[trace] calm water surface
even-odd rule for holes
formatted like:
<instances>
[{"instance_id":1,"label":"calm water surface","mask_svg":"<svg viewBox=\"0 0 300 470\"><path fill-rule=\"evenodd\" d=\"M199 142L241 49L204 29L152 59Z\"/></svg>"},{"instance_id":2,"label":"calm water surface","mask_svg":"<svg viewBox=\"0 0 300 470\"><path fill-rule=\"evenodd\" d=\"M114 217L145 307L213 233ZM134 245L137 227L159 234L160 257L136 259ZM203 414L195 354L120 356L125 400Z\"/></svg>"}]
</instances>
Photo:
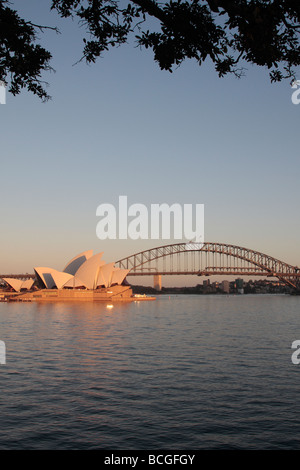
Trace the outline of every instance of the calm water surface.
<instances>
[{"instance_id":1,"label":"calm water surface","mask_svg":"<svg viewBox=\"0 0 300 470\"><path fill-rule=\"evenodd\" d=\"M294 365L291 360L291 343L300 337L300 296L269 295L213 296L182 296L159 296L156 301L114 305L113 309L108 309L106 304L34 304L0 303L0 339L6 343L6 365L0 365L0 449L177 449L300 449L299 427L300 423L300 365Z\"/></svg>"}]
</instances>

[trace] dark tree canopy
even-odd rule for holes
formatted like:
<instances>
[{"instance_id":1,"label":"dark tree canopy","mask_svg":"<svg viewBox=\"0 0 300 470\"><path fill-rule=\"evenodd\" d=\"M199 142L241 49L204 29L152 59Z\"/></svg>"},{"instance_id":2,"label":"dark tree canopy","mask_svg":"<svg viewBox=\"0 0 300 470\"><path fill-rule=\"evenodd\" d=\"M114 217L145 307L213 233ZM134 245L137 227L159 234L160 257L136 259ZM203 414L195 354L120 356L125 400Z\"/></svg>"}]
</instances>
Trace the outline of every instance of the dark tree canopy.
<instances>
[{"instance_id":1,"label":"dark tree canopy","mask_svg":"<svg viewBox=\"0 0 300 470\"><path fill-rule=\"evenodd\" d=\"M248 63L268 68L271 81L279 81L285 78L295 78L293 68L300 64L300 0L172 0L168 2L152 0L49 0L49 9L54 10L63 18L72 17L84 25L86 34L83 40L83 51L80 56L89 63L94 62L104 51L127 42L132 34L135 38L137 45L153 50L155 60L162 69L170 71L183 62L186 58L195 59L200 66L209 57L220 77L230 73L241 76L242 64ZM38 44L37 32L49 28L57 31L55 26L36 25L21 18L13 6L13 1L0 0L0 80L9 83L9 91L16 96L24 87L44 100L49 98L41 77L43 72L50 69L51 54ZM151 16L152 31L148 29Z\"/></svg>"}]
</instances>

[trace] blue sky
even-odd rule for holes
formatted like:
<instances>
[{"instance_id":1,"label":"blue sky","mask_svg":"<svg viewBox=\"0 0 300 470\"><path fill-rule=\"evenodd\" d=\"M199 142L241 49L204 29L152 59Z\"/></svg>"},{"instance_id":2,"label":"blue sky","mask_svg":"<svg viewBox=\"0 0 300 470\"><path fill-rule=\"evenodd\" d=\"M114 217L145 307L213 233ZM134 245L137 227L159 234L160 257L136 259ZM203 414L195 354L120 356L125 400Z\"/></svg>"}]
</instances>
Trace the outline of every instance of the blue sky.
<instances>
[{"instance_id":1,"label":"blue sky","mask_svg":"<svg viewBox=\"0 0 300 470\"><path fill-rule=\"evenodd\" d=\"M96 208L101 203L117 204L119 195L127 195L129 204L142 203L149 207L153 203L205 204L205 240L239 245L260 251L292 264L300 265L299 232L299 135L300 107L291 103L292 90L288 81L271 85L267 70L247 67L246 76L239 80L232 76L220 80L210 64L199 67L195 62L187 61L172 74L161 70L153 60L152 53L127 45L106 53L96 64L88 66L84 62L74 65L82 54L81 32L76 23L60 19L53 13L48 12L47 1L13 1L15 7L35 23L60 26L61 34L47 32L40 35L41 42L53 53L52 65L57 72L45 74L52 100L46 103L25 91L16 97L8 95L6 105L0 105L1 135L1 233L1 273L32 272L34 266L50 266L59 270L76 254L85 250L104 251L104 259L108 262L160 244L167 244L168 240L99 240L96 235Z\"/></svg>"}]
</instances>

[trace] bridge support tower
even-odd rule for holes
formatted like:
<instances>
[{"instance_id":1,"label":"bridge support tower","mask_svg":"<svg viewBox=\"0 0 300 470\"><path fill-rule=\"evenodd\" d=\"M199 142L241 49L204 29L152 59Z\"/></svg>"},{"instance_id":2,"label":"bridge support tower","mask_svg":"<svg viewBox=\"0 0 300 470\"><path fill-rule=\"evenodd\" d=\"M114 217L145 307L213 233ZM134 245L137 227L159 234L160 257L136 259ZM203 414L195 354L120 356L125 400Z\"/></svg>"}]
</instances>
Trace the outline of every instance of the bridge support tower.
<instances>
[{"instance_id":1,"label":"bridge support tower","mask_svg":"<svg viewBox=\"0 0 300 470\"><path fill-rule=\"evenodd\" d=\"M154 288L159 291L161 291L162 287L161 276L160 274L156 274L155 276L154 274Z\"/></svg>"}]
</instances>

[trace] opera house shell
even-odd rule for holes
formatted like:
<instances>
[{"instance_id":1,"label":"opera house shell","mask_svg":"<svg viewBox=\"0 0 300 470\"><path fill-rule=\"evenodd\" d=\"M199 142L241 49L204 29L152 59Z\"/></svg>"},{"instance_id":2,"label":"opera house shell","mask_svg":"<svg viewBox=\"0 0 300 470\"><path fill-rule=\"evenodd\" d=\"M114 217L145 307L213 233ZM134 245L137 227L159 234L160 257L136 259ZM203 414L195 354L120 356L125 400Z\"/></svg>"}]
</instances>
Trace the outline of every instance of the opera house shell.
<instances>
[{"instance_id":1,"label":"opera house shell","mask_svg":"<svg viewBox=\"0 0 300 470\"><path fill-rule=\"evenodd\" d=\"M101 258L104 252L94 255L92 250L81 253L68 262L62 272L46 267L35 267L34 269L38 284L40 288L49 289L60 289L67 288L72 289L79 288L91 290L102 288L109 288L115 285L121 285L129 271L115 267L113 263L106 264Z\"/></svg>"},{"instance_id":2,"label":"opera house shell","mask_svg":"<svg viewBox=\"0 0 300 470\"><path fill-rule=\"evenodd\" d=\"M39 288L21 295L23 300L105 300L109 299L128 300L132 295L132 289L125 280L129 270L121 269L114 266L114 263L105 263L102 259L103 252L98 254L94 255L92 250L80 253L68 262L62 272L48 267L35 267L34 271L36 279L35 285ZM31 289L35 280L22 281L17 279L5 278L5 282L16 291L19 292L23 289Z\"/></svg>"},{"instance_id":3,"label":"opera house shell","mask_svg":"<svg viewBox=\"0 0 300 470\"><path fill-rule=\"evenodd\" d=\"M30 290L32 287L34 283L34 279L18 280L20 279L12 278L2 278L13 290L17 292L21 292L23 290Z\"/></svg>"}]
</instances>

